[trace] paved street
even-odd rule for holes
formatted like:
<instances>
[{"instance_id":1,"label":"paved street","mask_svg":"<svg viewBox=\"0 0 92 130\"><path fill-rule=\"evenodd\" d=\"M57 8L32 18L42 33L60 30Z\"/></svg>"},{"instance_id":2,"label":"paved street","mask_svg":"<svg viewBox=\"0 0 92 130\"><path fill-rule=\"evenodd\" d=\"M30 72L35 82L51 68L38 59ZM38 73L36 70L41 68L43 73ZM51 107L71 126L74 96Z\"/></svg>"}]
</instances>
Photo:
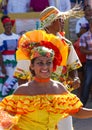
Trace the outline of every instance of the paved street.
<instances>
[{"instance_id":1,"label":"paved street","mask_svg":"<svg viewBox=\"0 0 92 130\"><path fill-rule=\"evenodd\" d=\"M82 119L84 120L80 120L78 119L79 120L74 120L74 130L92 130L92 118L90 119L84 119L86 120Z\"/></svg>"},{"instance_id":2,"label":"paved street","mask_svg":"<svg viewBox=\"0 0 92 130\"><path fill-rule=\"evenodd\" d=\"M88 119L73 119L74 130L92 130L92 118ZM92 108L92 98L90 98L86 106L88 108Z\"/></svg>"}]
</instances>

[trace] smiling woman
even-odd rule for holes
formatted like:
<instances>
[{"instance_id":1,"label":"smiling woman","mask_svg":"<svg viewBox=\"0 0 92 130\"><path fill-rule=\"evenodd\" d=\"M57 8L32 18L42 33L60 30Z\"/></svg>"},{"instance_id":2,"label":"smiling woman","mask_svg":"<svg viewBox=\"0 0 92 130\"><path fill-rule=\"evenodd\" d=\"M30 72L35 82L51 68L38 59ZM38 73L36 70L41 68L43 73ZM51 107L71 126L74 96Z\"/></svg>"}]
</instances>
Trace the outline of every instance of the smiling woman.
<instances>
[{"instance_id":1,"label":"smiling woman","mask_svg":"<svg viewBox=\"0 0 92 130\"><path fill-rule=\"evenodd\" d=\"M56 70L55 69L57 65L60 66L62 65L62 57L61 52L62 48L61 44L61 40L57 37L51 34L47 34L45 31L39 30L36 30L25 33L20 39L19 42L18 50L21 57L23 60L24 54L26 58L30 60L30 66L31 70L35 73L30 72L33 74L33 80L28 82L27 83L20 86L19 87L13 94L13 95L7 97L1 102L0 103L0 124L4 129L21 130L55 130L55 126L59 121L67 116L71 115L77 118L88 118L92 117L92 110L87 109L82 107L82 103L76 95L72 94L66 90L64 85L61 83L57 81L52 80L51 77L51 73ZM57 51L59 52L57 55ZM56 62L53 61L55 60Z\"/></svg>"},{"instance_id":2,"label":"smiling woman","mask_svg":"<svg viewBox=\"0 0 92 130\"><path fill-rule=\"evenodd\" d=\"M31 61L31 68L33 72L34 70L34 74L36 75L36 79L37 78L45 79L43 78L47 79L50 78L51 73L53 69L53 64L52 59L45 56L40 56L42 57L37 58L34 60L34 64L33 65Z\"/></svg>"}]
</instances>

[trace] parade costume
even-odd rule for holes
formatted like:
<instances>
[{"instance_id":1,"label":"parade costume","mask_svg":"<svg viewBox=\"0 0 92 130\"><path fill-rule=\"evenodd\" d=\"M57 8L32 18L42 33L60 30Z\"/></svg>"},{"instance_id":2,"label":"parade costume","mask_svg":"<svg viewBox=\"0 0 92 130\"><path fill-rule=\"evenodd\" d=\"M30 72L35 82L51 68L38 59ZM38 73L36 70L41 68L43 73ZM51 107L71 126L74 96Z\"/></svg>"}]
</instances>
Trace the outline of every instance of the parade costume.
<instances>
[{"instance_id":1,"label":"parade costume","mask_svg":"<svg viewBox=\"0 0 92 130\"><path fill-rule=\"evenodd\" d=\"M3 77L3 81L5 81L0 84L2 84L0 90L0 98L1 98L7 95L12 92L18 85L17 84L17 79L13 77L14 70L16 66L17 63L15 53L16 55L17 44L19 36L18 35L13 33L10 35L9 36L3 33L3 34L0 35L0 51L2 54L4 65L6 70L6 74L5 78L4 76L2 77L1 75L1 80ZM10 93L10 88L12 91ZM7 91L6 89L7 86Z\"/></svg>"},{"instance_id":2,"label":"parade costume","mask_svg":"<svg viewBox=\"0 0 92 130\"><path fill-rule=\"evenodd\" d=\"M16 114L15 116L10 118L8 116L8 119L11 119L13 123L12 125L14 125L12 129L13 130L47 130L55 130L55 126L58 122L61 119L67 116L69 115L67 114L72 114L77 112L81 106L82 105L77 97L72 94L68 93L70 94L56 95L37 95L33 96L19 95L14 95L6 97L0 104L0 108L4 109L8 112L13 113L11 114ZM0 114L1 116L1 111ZM3 118L2 120L4 120ZM48 126L47 124L48 122Z\"/></svg>"},{"instance_id":3,"label":"parade costume","mask_svg":"<svg viewBox=\"0 0 92 130\"><path fill-rule=\"evenodd\" d=\"M65 62L63 62L61 66L57 66L57 67L56 71L53 72L51 76L52 79L57 80L63 83L69 91L75 90L74 89L74 87L72 87L73 79L69 80L68 75L69 77L69 72L76 69L81 67L81 64L79 59L73 47L71 42L67 39L66 39L64 35L66 34L63 32L59 32L61 33L58 33L57 37L61 39L62 49L63 47L62 54L65 57L61 58L65 60ZM41 19L41 29L45 29L46 27L50 26L51 23L55 20L59 18L65 18L70 16L74 14L76 12L73 10L68 11L70 12L66 12L64 13L59 11L59 10L52 6L53 7L48 7L48 8L41 12L40 21ZM18 62L15 72L15 76L19 78L25 79L29 79L29 73L28 69L29 71L29 66L30 62L29 62L27 58L27 60L23 60L18 58ZM72 126L71 129L69 125L69 130L72 130ZM67 122L70 122L70 118ZM23 63L24 65L24 66L22 65ZM23 68L20 67L22 66ZM65 123L66 125L66 120ZM48 33L50 33L49 31ZM68 49L65 49L66 48ZM64 122L63 123L64 125Z\"/></svg>"},{"instance_id":4,"label":"parade costume","mask_svg":"<svg viewBox=\"0 0 92 130\"><path fill-rule=\"evenodd\" d=\"M1 99L6 96L12 93L18 85L17 80L13 75L14 71L15 68L17 63L16 59L16 55L17 45L19 44L17 44L19 37L20 36L16 34L11 32L12 26L14 26L15 20L11 20L7 15L5 18L1 20L2 23L4 27L5 31L4 33L0 34L0 51L2 58L3 65L1 69L1 73L2 73L2 71L4 68L6 72L7 73L3 74L0 75L0 99ZM10 29L11 30L9 30L7 29ZM7 31L7 30L8 30L8 34Z\"/></svg>"},{"instance_id":5,"label":"parade costume","mask_svg":"<svg viewBox=\"0 0 92 130\"><path fill-rule=\"evenodd\" d=\"M55 130L55 126L58 122L60 120L70 115L68 114L73 114L79 111L79 110L82 106L82 104L78 98L74 95L68 92L69 93L57 94L43 94L29 95L23 94L25 95L19 94L14 94L3 99L3 100L0 104L0 115L1 119L0 120L0 124L4 129L7 128L7 124L9 127L9 120L11 125L8 130L11 128L14 130ZM30 60L31 60L37 57L44 56L51 57L53 60L53 71L55 71L57 67L58 66L63 65L61 64L65 61L61 58L65 55L62 54L62 51L61 40L55 36L51 34L46 34L46 32L41 30L36 30L28 32L21 37L19 41L18 51L17 51L21 56L22 60L25 55L25 59ZM49 52L46 51L46 48L50 49L49 50ZM10 116L8 113L9 113L15 116ZM27 83L28 87L30 83ZM3 123L3 121L6 121L6 123ZM67 50L67 45L66 48ZM58 60L59 58L59 62Z\"/></svg>"}]
</instances>

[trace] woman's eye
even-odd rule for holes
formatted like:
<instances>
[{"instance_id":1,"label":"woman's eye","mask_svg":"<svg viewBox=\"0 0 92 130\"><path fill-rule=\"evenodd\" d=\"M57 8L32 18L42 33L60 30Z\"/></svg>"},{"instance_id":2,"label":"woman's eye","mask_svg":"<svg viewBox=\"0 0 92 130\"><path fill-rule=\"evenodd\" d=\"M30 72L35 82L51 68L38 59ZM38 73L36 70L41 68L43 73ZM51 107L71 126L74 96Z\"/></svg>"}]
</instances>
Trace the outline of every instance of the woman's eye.
<instances>
[{"instance_id":1,"label":"woman's eye","mask_svg":"<svg viewBox=\"0 0 92 130\"><path fill-rule=\"evenodd\" d=\"M39 66L43 66L45 64L43 62L39 62L37 63Z\"/></svg>"},{"instance_id":2,"label":"woman's eye","mask_svg":"<svg viewBox=\"0 0 92 130\"><path fill-rule=\"evenodd\" d=\"M51 62L44 63L42 62L38 62L37 64L40 66L44 66L45 65L49 66L53 63Z\"/></svg>"},{"instance_id":3,"label":"woman's eye","mask_svg":"<svg viewBox=\"0 0 92 130\"><path fill-rule=\"evenodd\" d=\"M53 63L51 62L48 62L46 63L48 67L50 65Z\"/></svg>"}]
</instances>

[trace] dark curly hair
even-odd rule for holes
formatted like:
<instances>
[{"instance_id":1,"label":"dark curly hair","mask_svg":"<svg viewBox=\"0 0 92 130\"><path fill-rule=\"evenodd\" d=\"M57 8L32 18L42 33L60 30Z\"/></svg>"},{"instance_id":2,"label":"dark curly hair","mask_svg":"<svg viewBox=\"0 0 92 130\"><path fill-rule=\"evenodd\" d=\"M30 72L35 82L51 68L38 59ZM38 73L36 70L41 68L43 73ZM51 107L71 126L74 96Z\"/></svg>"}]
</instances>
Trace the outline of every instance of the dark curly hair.
<instances>
[{"instance_id":1,"label":"dark curly hair","mask_svg":"<svg viewBox=\"0 0 92 130\"><path fill-rule=\"evenodd\" d=\"M31 69L31 67L29 68L33 77L34 75L35 77L35 73L34 70ZM33 65L36 58L35 58L31 60L31 64Z\"/></svg>"},{"instance_id":2,"label":"dark curly hair","mask_svg":"<svg viewBox=\"0 0 92 130\"><path fill-rule=\"evenodd\" d=\"M4 22L2 21L6 18L11 18L7 15L3 15L1 18L1 22Z\"/></svg>"}]
</instances>

